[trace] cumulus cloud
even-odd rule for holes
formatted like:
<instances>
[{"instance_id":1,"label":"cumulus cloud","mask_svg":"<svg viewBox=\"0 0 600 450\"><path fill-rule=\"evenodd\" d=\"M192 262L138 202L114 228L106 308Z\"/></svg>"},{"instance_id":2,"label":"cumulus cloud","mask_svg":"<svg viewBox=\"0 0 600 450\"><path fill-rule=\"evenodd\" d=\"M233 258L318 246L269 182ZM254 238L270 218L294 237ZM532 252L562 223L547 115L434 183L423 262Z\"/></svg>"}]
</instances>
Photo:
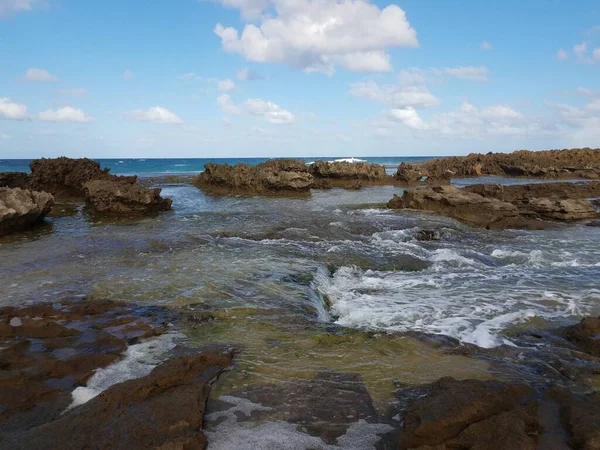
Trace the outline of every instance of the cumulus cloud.
<instances>
[{"instance_id":1,"label":"cumulus cloud","mask_svg":"<svg viewBox=\"0 0 600 450\"><path fill-rule=\"evenodd\" d=\"M37 68L30 68L24 75L20 77L20 80L30 82L58 82L59 80L57 77L46 70Z\"/></svg>"},{"instance_id":2,"label":"cumulus cloud","mask_svg":"<svg viewBox=\"0 0 600 450\"><path fill-rule=\"evenodd\" d=\"M292 124L295 120L294 114L282 108L277 104L259 99L248 99L245 105L248 112L252 115L263 118L273 124Z\"/></svg>"},{"instance_id":3,"label":"cumulus cloud","mask_svg":"<svg viewBox=\"0 0 600 450\"><path fill-rule=\"evenodd\" d=\"M559 59L557 60L563 61L567 59L568 59L568 53L562 48L558 50L556 56Z\"/></svg>"},{"instance_id":4,"label":"cumulus cloud","mask_svg":"<svg viewBox=\"0 0 600 450\"><path fill-rule=\"evenodd\" d=\"M72 107L68 106L54 110L50 109L39 113L38 118L43 121L52 122L65 122L84 123L88 123L93 121L93 119L85 114L81 109L76 109Z\"/></svg>"},{"instance_id":5,"label":"cumulus cloud","mask_svg":"<svg viewBox=\"0 0 600 450\"><path fill-rule=\"evenodd\" d=\"M223 113L231 115L239 115L242 111L240 107L234 104L234 103L231 99L230 95L226 94L223 94L217 97L217 104Z\"/></svg>"},{"instance_id":6,"label":"cumulus cloud","mask_svg":"<svg viewBox=\"0 0 600 450\"><path fill-rule=\"evenodd\" d=\"M480 45L480 48L483 50L488 51L492 49L492 45L486 40L487 41L483 41Z\"/></svg>"},{"instance_id":7,"label":"cumulus cloud","mask_svg":"<svg viewBox=\"0 0 600 450\"><path fill-rule=\"evenodd\" d=\"M600 63L600 48L597 48L590 50L586 42L581 42L583 43L577 44L573 47L573 51L575 55L578 62L586 64L593 64Z\"/></svg>"},{"instance_id":8,"label":"cumulus cloud","mask_svg":"<svg viewBox=\"0 0 600 450\"><path fill-rule=\"evenodd\" d=\"M123 116L129 119L164 124L179 124L183 122L178 116L165 108L160 106L155 106L145 110L140 109L127 113Z\"/></svg>"},{"instance_id":9,"label":"cumulus cloud","mask_svg":"<svg viewBox=\"0 0 600 450\"><path fill-rule=\"evenodd\" d=\"M219 80L217 86L219 91L224 92L228 92L232 91L236 89L236 86L234 82L230 79L226 79L224 80Z\"/></svg>"},{"instance_id":10,"label":"cumulus cloud","mask_svg":"<svg viewBox=\"0 0 600 450\"><path fill-rule=\"evenodd\" d=\"M250 23L240 32L235 28L217 24L214 31L221 39L224 51L241 54L249 61L283 63L308 72L334 73L337 64L351 71L383 72L391 70L390 59L386 49L400 47L417 47L418 43L415 30L411 27L403 10L394 4L381 9L367 0L271 0L266 3L274 14L261 16L258 26ZM262 11L266 8L253 1L248 9L248 2L239 0L222 0L223 4L239 8L243 11Z\"/></svg>"},{"instance_id":11,"label":"cumulus cloud","mask_svg":"<svg viewBox=\"0 0 600 450\"><path fill-rule=\"evenodd\" d=\"M488 76L489 72L487 68L482 66L481 67L468 66L464 67L446 68L443 70L448 74L454 77L461 79L473 81L484 82L489 80Z\"/></svg>"},{"instance_id":12,"label":"cumulus cloud","mask_svg":"<svg viewBox=\"0 0 600 450\"><path fill-rule=\"evenodd\" d=\"M251 81L263 79L260 75L248 68L247 67L242 69L237 72L237 78L241 81Z\"/></svg>"},{"instance_id":13,"label":"cumulus cloud","mask_svg":"<svg viewBox=\"0 0 600 450\"><path fill-rule=\"evenodd\" d=\"M439 104L440 100L435 96L424 86L417 86L389 85L381 86L373 81L351 83L350 92L352 96L365 98L394 107L431 107Z\"/></svg>"},{"instance_id":14,"label":"cumulus cloud","mask_svg":"<svg viewBox=\"0 0 600 450\"><path fill-rule=\"evenodd\" d=\"M73 96L77 97L86 95L88 91L84 88L74 88L72 89L60 89L60 94L68 96Z\"/></svg>"},{"instance_id":15,"label":"cumulus cloud","mask_svg":"<svg viewBox=\"0 0 600 450\"><path fill-rule=\"evenodd\" d=\"M128 69L124 71L123 77L124 79L130 81L128 80L132 80L135 78L135 74L130 70Z\"/></svg>"},{"instance_id":16,"label":"cumulus cloud","mask_svg":"<svg viewBox=\"0 0 600 450\"><path fill-rule=\"evenodd\" d=\"M0 98L0 117L10 120L24 120L29 118L26 105L14 102L9 98Z\"/></svg>"},{"instance_id":17,"label":"cumulus cloud","mask_svg":"<svg viewBox=\"0 0 600 450\"><path fill-rule=\"evenodd\" d=\"M388 114L391 119L402 123L406 126L412 129L417 130L424 130L428 128L428 127L423 121L415 109L411 107L406 107L408 108L391 109Z\"/></svg>"},{"instance_id":18,"label":"cumulus cloud","mask_svg":"<svg viewBox=\"0 0 600 450\"><path fill-rule=\"evenodd\" d=\"M178 79L184 81L194 81L200 79L200 77L194 73L193 72L189 72L189 73L182 74L178 76Z\"/></svg>"},{"instance_id":19,"label":"cumulus cloud","mask_svg":"<svg viewBox=\"0 0 600 450\"><path fill-rule=\"evenodd\" d=\"M37 0L0 0L0 18L2 18L21 12L29 11L33 9L34 5L40 2Z\"/></svg>"},{"instance_id":20,"label":"cumulus cloud","mask_svg":"<svg viewBox=\"0 0 600 450\"><path fill-rule=\"evenodd\" d=\"M241 12L243 17L248 20L258 19L263 13L271 4L271 0L219 0L224 6L239 9Z\"/></svg>"}]
</instances>

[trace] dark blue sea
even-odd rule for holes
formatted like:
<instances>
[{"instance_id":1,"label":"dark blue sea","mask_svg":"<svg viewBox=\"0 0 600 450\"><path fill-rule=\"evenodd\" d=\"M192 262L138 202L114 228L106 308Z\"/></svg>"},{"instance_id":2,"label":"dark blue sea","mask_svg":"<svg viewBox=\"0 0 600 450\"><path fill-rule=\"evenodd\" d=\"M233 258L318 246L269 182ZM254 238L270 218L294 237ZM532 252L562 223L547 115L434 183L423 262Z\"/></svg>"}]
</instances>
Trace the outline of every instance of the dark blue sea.
<instances>
[{"instance_id":1,"label":"dark blue sea","mask_svg":"<svg viewBox=\"0 0 600 450\"><path fill-rule=\"evenodd\" d=\"M181 159L154 158L142 159L124 159L95 159L104 167L110 168L112 174L135 174L143 176L148 176L162 174L183 174L187 173L192 174L202 172L206 163L226 163L232 165L239 163L245 163L256 165L269 159L267 158L203 158ZM393 172L401 162L412 162L430 159L432 157L358 157L358 159L373 163L385 165L388 172ZM29 172L30 159L0 159L0 172L16 171L23 172ZM343 159L339 157L321 157L319 158L295 158L308 162L319 160L333 161Z\"/></svg>"}]
</instances>

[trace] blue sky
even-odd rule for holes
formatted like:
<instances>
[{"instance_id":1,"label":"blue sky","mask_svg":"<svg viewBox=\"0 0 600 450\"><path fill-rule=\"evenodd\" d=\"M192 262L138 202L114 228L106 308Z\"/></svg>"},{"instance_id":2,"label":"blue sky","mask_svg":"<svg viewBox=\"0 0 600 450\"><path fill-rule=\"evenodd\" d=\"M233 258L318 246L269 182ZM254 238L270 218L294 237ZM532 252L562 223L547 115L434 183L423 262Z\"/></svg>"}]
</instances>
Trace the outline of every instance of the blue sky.
<instances>
[{"instance_id":1,"label":"blue sky","mask_svg":"<svg viewBox=\"0 0 600 450\"><path fill-rule=\"evenodd\" d=\"M395 2L358 0L165 0L154 1L0 0L0 158L25 158L45 156L140 157L333 156L438 155L586 146L600 147L600 6L597 1L542 0L487 2L465 0L458 2L412 0Z\"/></svg>"}]
</instances>

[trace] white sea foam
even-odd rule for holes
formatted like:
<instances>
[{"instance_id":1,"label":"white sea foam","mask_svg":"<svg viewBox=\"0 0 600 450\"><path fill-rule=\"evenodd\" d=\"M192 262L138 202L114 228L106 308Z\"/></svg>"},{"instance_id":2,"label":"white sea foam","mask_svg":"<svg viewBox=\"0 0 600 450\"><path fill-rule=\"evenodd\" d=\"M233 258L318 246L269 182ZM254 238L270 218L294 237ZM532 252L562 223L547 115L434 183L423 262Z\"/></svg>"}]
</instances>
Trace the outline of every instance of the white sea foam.
<instances>
[{"instance_id":1,"label":"white sea foam","mask_svg":"<svg viewBox=\"0 0 600 450\"><path fill-rule=\"evenodd\" d=\"M98 395L103 391L115 384L129 380L143 377L149 374L156 366L162 362L165 353L175 347L175 340L181 336L177 334L165 334L141 343L128 347L124 355L123 359L104 368L96 370L94 374L89 380L86 386L76 388L72 394L72 402L68 409L74 408L87 402Z\"/></svg>"},{"instance_id":2,"label":"white sea foam","mask_svg":"<svg viewBox=\"0 0 600 450\"><path fill-rule=\"evenodd\" d=\"M355 163L366 162L366 160L350 157L351 158L347 158L337 159L333 161L329 161L332 162L340 162Z\"/></svg>"}]
</instances>

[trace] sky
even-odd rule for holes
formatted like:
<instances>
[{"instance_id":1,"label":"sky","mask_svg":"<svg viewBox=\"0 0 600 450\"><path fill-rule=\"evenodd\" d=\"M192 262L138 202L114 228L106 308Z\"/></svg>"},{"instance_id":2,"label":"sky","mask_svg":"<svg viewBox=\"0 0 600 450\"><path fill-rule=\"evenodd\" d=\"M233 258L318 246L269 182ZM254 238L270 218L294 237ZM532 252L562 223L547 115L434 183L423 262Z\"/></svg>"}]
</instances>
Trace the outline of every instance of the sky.
<instances>
[{"instance_id":1,"label":"sky","mask_svg":"<svg viewBox=\"0 0 600 450\"><path fill-rule=\"evenodd\" d=\"M505 0L501 2L410 0L155 0L0 0L0 158L73 157L117 158L136 157L417 156L456 155L478 152L584 147L600 147L600 3L596 0Z\"/></svg>"}]
</instances>

